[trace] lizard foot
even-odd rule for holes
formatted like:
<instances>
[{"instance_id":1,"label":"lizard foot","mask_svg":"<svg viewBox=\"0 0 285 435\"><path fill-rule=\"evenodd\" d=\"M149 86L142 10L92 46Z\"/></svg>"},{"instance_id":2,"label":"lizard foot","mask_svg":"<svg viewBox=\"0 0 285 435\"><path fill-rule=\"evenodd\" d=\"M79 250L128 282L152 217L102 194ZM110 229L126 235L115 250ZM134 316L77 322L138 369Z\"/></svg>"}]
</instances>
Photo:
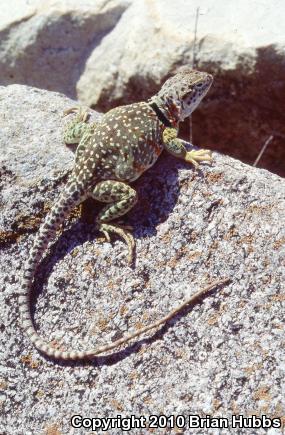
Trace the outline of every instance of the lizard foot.
<instances>
[{"instance_id":1,"label":"lizard foot","mask_svg":"<svg viewBox=\"0 0 285 435\"><path fill-rule=\"evenodd\" d=\"M80 106L81 107L72 107L68 109L67 109L63 112L63 116L66 116L72 113L77 113L77 122L86 122L88 119L90 115L89 109L87 107L86 109Z\"/></svg>"},{"instance_id":2,"label":"lizard foot","mask_svg":"<svg viewBox=\"0 0 285 435\"><path fill-rule=\"evenodd\" d=\"M206 150L202 149L200 150L194 150L187 152L185 157L185 161L191 163L197 168L199 167L199 162L207 161L210 162L213 160L211 151L210 150Z\"/></svg>"},{"instance_id":3,"label":"lizard foot","mask_svg":"<svg viewBox=\"0 0 285 435\"><path fill-rule=\"evenodd\" d=\"M110 233L114 233L121 237L126 243L128 247L128 263L131 264L133 260L134 256L134 252L135 242L133 236L127 231L126 230L131 228L127 226L115 225L114 224L100 223L98 227L99 231L101 231L104 235L105 236L107 241L110 242Z\"/></svg>"}]
</instances>

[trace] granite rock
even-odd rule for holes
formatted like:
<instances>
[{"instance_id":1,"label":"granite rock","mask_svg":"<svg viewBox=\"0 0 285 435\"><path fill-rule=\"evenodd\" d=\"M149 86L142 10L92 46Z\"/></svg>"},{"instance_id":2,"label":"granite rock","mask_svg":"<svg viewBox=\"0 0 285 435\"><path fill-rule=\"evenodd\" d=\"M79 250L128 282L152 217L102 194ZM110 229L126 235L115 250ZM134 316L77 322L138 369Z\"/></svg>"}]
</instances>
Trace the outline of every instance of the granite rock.
<instances>
[{"instance_id":1,"label":"granite rock","mask_svg":"<svg viewBox=\"0 0 285 435\"><path fill-rule=\"evenodd\" d=\"M186 417L184 434L191 434L187 416L193 415L231 418L237 414L285 418L284 388L284 316L285 312L284 277L284 223L285 183L283 179L266 171L250 167L232 158L215 153L213 165L203 165L199 171L166 155L135 184L140 200L125 220L133 226L137 244L136 261L132 268L126 264L126 247L120 239L108 244L77 211L69 218L38 269L33 307L35 323L41 335L63 347L86 348L115 340L127 332L158 318L179 304L184 298L217 278L230 276L231 284L215 292L177 316L162 329L133 342L127 347L97 358L91 363L58 363L39 354L23 334L19 324L17 298L22 268L41 220L61 190L72 166L73 154L62 142L63 110L75 104L60 94L19 85L0 87L1 208L0 295L0 401L1 410L0 432L10 435L35 434L91 434L91 429L71 428L72 415L97 418L112 417L118 422L121 417L146 416L148 426L150 414L181 415ZM235 434L237 429L194 429L197 434ZM258 429L250 429L251 434L281 435L281 429ZM180 433L169 429L155 429L155 433ZM150 433L150 428L132 430L137 434ZM114 428L107 433L119 434L122 430ZM249 429L238 429L238 434L247 434ZM100 115L94 112L92 116L100 121ZM94 209L89 202L90 215Z\"/></svg>"}]
</instances>

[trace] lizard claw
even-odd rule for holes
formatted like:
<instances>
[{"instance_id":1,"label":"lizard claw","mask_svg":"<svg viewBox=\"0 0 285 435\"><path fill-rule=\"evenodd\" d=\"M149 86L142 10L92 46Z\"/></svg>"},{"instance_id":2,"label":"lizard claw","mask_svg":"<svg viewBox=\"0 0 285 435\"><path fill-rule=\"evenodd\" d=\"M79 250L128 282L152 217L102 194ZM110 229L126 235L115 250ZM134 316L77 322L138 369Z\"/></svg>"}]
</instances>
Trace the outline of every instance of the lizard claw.
<instances>
[{"instance_id":1,"label":"lizard claw","mask_svg":"<svg viewBox=\"0 0 285 435\"><path fill-rule=\"evenodd\" d=\"M77 121L80 122L86 122L88 118L90 115L89 109L84 109L84 108L80 106L78 107L72 107L64 111L63 114L64 117L72 113L77 113Z\"/></svg>"},{"instance_id":2,"label":"lizard claw","mask_svg":"<svg viewBox=\"0 0 285 435\"><path fill-rule=\"evenodd\" d=\"M102 232L105 236L108 242L110 242L110 237L109 233L113 232L114 233L121 237L126 243L128 247L128 263L131 264L133 260L134 256L134 252L135 242L133 236L127 231L125 230L129 227L125 226L115 225L114 224L100 223L98 226L98 230Z\"/></svg>"},{"instance_id":3,"label":"lizard claw","mask_svg":"<svg viewBox=\"0 0 285 435\"><path fill-rule=\"evenodd\" d=\"M202 149L200 150L194 150L187 152L185 157L185 161L191 163L197 168L199 167L199 162L207 161L210 162L213 160L211 151L210 150L206 150Z\"/></svg>"}]
</instances>

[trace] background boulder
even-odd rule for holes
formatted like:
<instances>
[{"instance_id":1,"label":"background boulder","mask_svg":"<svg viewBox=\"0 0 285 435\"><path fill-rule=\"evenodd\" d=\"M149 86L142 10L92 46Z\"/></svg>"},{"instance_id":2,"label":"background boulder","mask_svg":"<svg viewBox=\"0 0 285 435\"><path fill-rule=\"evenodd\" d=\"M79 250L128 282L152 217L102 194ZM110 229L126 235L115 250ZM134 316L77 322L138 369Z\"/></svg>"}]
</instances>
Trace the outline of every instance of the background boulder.
<instances>
[{"instance_id":1,"label":"background boulder","mask_svg":"<svg viewBox=\"0 0 285 435\"><path fill-rule=\"evenodd\" d=\"M264 142L272 135L272 140L258 165L285 176L285 117L284 113L285 87L285 63L284 58L285 38L283 28L285 17L285 3L280 0L226 2L222 0L179 0L172 2L165 0L115 0L55 1L47 0L44 4L40 1L32 0L25 7L20 0L14 0L13 5L4 1L4 12L0 24L0 84L21 83L62 92L94 108L105 111L114 106L148 98L158 90L163 80L175 71L176 67L182 64L192 64L215 74L215 82L207 98L193 115L193 140L197 145L222 151L250 164L254 162ZM182 127L183 137L189 137L189 123L187 120Z\"/></svg>"}]
</instances>

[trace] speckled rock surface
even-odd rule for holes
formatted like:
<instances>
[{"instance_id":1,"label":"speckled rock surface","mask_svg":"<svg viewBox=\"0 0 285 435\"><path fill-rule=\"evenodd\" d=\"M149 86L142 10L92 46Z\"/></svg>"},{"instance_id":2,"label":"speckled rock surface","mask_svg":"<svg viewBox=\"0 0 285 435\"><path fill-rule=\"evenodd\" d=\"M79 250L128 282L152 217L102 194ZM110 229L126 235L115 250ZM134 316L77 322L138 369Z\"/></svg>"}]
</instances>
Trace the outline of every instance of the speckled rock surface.
<instances>
[{"instance_id":1,"label":"speckled rock surface","mask_svg":"<svg viewBox=\"0 0 285 435\"><path fill-rule=\"evenodd\" d=\"M233 282L182 313L156 333L148 335L109 355L98 357L93 363L59 364L40 355L24 336L18 322L17 293L20 283L21 269L40 221L61 189L68 171L72 166L73 154L62 143L62 111L75 103L58 94L17 85L0 88L1 207L0 296L0 434L90 434L92 429L72 428L70 420L73 415L97 418L139 416L148 418L152 414L171 416L183 415L186 419L185 430L140 428L131 432L138 434L158 433L213 434L249 434L249 429L189 429L187 416L193 415L230 418L234 415L278 417L284 420L285 413L284 390L284 317L285 313L284 274L284 211L285 181L263 170L254 169L228 157L216 154L213 166L202 166L200 172L166 155L136 183L140 201L125 221L133 225L137 246L137 257L133 268L126 265L126 247L119 239L108 244L94 230L93 226L73 214L39 267L36 286L40 293L34 298L35 322L41 334L62 347L86 348L119 338L125 333L158 318L179 304L185 297L218 277L230 276ZM251 434L281 435L281 428L264 429L250 429ZM122 430L114 428L100 433L119 434Z\"/></svg>"}]
</instances>

